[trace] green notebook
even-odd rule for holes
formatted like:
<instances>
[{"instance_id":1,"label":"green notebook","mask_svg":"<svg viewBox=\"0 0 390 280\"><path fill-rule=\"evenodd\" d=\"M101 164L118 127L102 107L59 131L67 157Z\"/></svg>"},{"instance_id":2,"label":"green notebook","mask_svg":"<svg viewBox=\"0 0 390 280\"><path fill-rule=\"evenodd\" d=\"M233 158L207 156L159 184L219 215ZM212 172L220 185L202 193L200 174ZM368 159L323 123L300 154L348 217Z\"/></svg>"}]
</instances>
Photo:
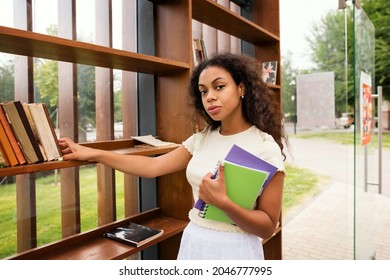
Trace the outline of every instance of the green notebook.
<instances>
[{"instance_id":1,"label":"green notebook","mask_svg":"<svg viewBox=\"0 0 390 280\"><path fill-rule=\"evenodd\" d=\"M227 193L231 200L245 209L253 209L257 198L260 195L262 188L268 177L269 173L264 171L258 170L235 164L225 160L224 163L224 170ZM229 223L233 223L231 219L220 209L212 205L204 204L199 214L202 218Z\"/></svg>"}]
</instances>

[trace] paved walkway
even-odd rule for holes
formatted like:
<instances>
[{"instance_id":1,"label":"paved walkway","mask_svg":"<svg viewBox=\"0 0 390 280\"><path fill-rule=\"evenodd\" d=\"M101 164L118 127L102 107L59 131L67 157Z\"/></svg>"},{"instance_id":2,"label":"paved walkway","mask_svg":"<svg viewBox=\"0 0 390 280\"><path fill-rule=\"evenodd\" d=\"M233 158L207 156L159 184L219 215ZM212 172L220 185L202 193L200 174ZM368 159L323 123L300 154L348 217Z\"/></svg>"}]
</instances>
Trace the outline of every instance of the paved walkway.
<instances>
[{"instance_id":1,"label":"paved walkway","mask_svg":"<svg viewBox=\"0 0 390 280\"><path fill-rule=\"evenodd\" d=\"M312 259L317 260L326 260L363 259L372 258L384 260L390 260L390 176L386 170L390 170L390 151L384 151L383 158L383 177L382 194L378 194L378 186L369 186L366 193L363 188L363 155L360 150L356 154L356 171L358 179L356 193L354 189L354 152L353 147L312 140L305 140L291 137L287 161L293 165L309 169L321 175L330 176L330 180L321 186L321 192L307 201L301 206L285 214L283 218L283 259L306 260ZM369 174L369 182L377 182L377 171ZM369 158L369 164L375 168L376 156L374 152ZM354 224L355 210L357 219L356 230ZM358 207L354 209L355 196ZM354 238L356 238L356 250L354 250Z\"/></svg>"}]
</instances>

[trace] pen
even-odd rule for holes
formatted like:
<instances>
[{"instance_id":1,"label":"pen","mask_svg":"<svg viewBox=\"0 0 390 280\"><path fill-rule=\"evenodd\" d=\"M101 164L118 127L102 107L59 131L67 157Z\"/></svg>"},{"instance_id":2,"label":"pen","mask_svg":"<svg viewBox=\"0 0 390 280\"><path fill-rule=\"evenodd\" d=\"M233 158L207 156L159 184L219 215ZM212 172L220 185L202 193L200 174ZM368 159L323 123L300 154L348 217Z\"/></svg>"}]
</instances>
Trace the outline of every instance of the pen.
<instances>
[{"instance_id":1,"label":"pen","mask_svg":"<svg viewBox=\"0 0 390 280\"><path fill-rule=\"evenodd\" d=\"M213 179L217 178L218 174L219 166L224 166L224 161L222 160L223 161L218 161L218 163L216 167L212 176L211 175L211 179Z\"/></svg>"}]
</instances>

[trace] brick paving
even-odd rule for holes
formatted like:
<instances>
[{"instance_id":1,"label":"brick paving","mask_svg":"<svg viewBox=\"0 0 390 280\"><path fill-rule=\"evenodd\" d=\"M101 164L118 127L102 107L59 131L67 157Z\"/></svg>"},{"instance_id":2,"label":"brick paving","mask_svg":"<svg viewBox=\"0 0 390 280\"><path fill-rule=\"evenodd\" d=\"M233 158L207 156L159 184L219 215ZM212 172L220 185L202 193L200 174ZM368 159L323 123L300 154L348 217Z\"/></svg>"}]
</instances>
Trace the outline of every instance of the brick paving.
<instances>
[{"instance_id":1,"label":"brick paving","mask_svg":"<svg viewBox=\"0 0 390 280\"><path fill-rule=\"evenodd\" d=\"M285 214L283 218L283 259L288 260L341 260L374 258L380 260L390 260L390 180L386 180L388 175L383 173L383 193L378 195L376 187L370 187L368 192L364 192L362 188L354 191L353 178L353 151L350 147L318 141L290 138L291 150L288 154L288 162L294 165L312 170L320 175L333 174L333 177L321 186L321 192L307 201L301 206ZM359 205L356 211L357 218L356 235L354 233L354 197ZM383 170L386 170L386 165L390 159L390 154L388 150L384 156ZM354 253L354 238L356 238L356 253Z\"/></svg>"}]
</instances>

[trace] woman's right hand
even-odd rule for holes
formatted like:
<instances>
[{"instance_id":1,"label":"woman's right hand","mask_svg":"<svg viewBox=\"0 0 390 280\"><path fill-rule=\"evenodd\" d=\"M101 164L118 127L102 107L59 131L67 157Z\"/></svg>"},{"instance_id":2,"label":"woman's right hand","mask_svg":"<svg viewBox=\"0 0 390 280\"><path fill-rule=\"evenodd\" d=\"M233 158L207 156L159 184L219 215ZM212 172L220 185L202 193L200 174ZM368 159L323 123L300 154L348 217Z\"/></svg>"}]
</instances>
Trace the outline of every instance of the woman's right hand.
<instances>
[{"instance_id":1,"label":"woman's right hand","mask_svg":"<svg viewBox=\"0 0 390 280\"><path fill-rule=\"evenodd\" d=\"M94 157L97 153L97 149L90 148L74 143L70 138L66 137L58 139L59 143L62 152L62 156L63 160L68 160L93 161Z\"/></svg>"}]
</instances>

